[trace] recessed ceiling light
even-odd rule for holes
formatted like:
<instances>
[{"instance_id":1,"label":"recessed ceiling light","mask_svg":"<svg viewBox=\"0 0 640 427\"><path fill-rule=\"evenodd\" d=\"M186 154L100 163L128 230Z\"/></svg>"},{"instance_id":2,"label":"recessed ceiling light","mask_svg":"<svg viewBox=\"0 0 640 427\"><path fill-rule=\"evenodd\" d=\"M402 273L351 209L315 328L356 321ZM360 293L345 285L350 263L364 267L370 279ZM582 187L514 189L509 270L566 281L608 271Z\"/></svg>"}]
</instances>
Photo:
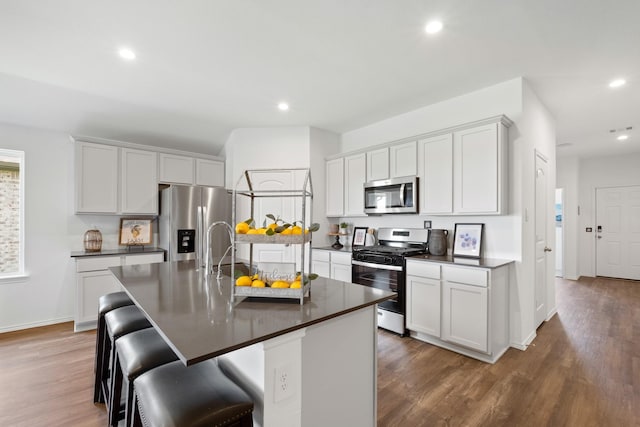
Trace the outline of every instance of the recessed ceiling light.
<instances>
[{"instance_id":1,"label":"recessed ceiling light","mask_svg":"<svg viewBox=\"0 0 640 427\"><path fill-rule=\"evenodd\" d=\"M609 85L610 88L617 88L625 85L626 84L626 80L624 79L615 79L610 82Z\"/></svg>"},{"instance_id":2,"label":"recessed ceiling light","mask_svg":"<svg viewBox=\"0 0 640 427\"><path fill-rule=\"evenodd\" d=\"M282 111L286 111L289 110L289 106L288 103L284 102L280 102L278 105L278 109Z\"/></svg>"},{"instance_id":3,"label":"recessed ceiling light","mask_svg":"<svg viewBox=\"0 0 640 427\"><path fill-rule=\"evenodd\" d=\"M118 52L120 57L123 59L128 60L133 60L136 58L136 54L131 49L127 48L120 48Z\"/></svg>"},{"instance_id":4,"label":"recessed ceiling light","mask_svg":"<svg viewBox=\"0 0 640 427\"><path fill-rule=\"evenodd\" d=\"M628 139L628 135L621 135L617 137L618 142L619 141L623 141Z\"/></svg>"},{"instance_id":5,"label":"recessed ceiling light","mask_svg":"<svg viewBox=\"0 0 640 427\"><path fill-rule=\"evenodd\" d=\"M435 34L441 31L443 27L443 26L442 22L435 20L426 24L425 28L425 32L429 34Z\"/></svg>"}]
</instances>

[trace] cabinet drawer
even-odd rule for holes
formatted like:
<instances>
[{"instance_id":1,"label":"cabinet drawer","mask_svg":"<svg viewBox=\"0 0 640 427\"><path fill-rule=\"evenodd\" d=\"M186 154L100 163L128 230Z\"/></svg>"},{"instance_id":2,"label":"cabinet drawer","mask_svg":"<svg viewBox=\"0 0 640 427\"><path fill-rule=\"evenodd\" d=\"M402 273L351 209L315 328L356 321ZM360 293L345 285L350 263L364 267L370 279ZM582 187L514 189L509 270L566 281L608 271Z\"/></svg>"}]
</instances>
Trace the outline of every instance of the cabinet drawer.
<instances>
[{"instance_id":1,"label":"cabinet drawer","mask_svg":"<svg viewBox=\"0 0 640 427\"><path fill-rule=\"evenodd\" d=\"M344 253L332 252L331 255L331 260L332 264L351 265L351 253Z\"/></svg>"},{"instance_id":2,"label":"cabinet drawer","mask_svg":"<svg viewBox=\"0 0 640 427\"><path fill-rule=\"evenodd\" d=\"M105 270L110 267L118 266L122 265L122 261L121 256L105 256L101 257L97 256L92 256L90 257L84 257L76 259L76 271L81 272L101 270Z\"/></svg>"},{"instance_id":3,"label":"cabinet drawer","mask_svg":"<svg viewBox=\"0 0 640 427\"><path fill-rule=\"evenodd\" d=\"M488 281L488 271L483 269L467 268L447 266L442 266L442 273L443 279L448 281L473 285L478 286L487 287Z\"/></svg>"},{"instance_id":4,"label":"cabinet drawer","mask_svg":"<svg viewBox=\"0 0 640 427\"><path fill-rule=\"evenodd\" d=\"M126 255L124 265L129 265L144 264L164 262L164 255L161 253L153 253L155 254L133 255Z\"/></svg>"},{"instance_id":5,"label":"cabinet drawer","mask_svg":"<svg viewBox=\"0 0 640 427\"><path fill-rule=\"evenodd\" d=\"M440 264L433 263L429 262L419 261L415 261L407 260L406 265L406 271L407 275L411 275L420 277L436 279L439 280L440 278Z\"/></svg>"},{"instance_id":6,"label":"cabinet drawer","mask_svg":"<svg viewBox=\"0 0 640 427\"><path fill-rule=\"evenodd\" d=\"M330 262L330 253L329 251L321 250L314 250L313 253L313 260L315 261L326 262Z\"/></svg>"}]
</instances>

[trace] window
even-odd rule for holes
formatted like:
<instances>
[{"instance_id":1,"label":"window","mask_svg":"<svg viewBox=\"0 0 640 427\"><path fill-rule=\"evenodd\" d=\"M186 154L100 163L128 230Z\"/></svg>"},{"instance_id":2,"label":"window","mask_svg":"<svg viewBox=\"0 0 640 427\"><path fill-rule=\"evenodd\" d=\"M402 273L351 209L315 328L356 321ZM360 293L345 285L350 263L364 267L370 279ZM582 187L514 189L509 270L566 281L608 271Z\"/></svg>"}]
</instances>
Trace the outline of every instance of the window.
<instances>
[{"instance_id":1,"label":"window","mask_svg":"<svg viewBox=\"0 0 640 427\"><path fill-rule=\"evenodd\" d=\"M24 152L0 149L0 280L7 278L22 276L25 274L24 269Z\"/></svg>"}]
</instances>

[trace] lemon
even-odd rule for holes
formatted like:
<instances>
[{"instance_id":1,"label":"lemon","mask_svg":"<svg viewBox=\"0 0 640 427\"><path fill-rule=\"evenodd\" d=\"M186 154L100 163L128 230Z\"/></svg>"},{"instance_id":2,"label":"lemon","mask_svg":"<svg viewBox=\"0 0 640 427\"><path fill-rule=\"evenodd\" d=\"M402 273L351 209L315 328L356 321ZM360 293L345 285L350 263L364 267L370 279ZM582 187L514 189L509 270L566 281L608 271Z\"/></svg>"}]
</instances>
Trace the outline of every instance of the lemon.
<instances>
[{"instance_id":1,"label":"lemon","mask_svg":"<svg viewBox=\"0 0 640 427\"><path fill-rule=\"evenodd\" d=\"M247 276L241 276L236 279L236 286L249 286L252 284L252 280L251 277Z\"/></svg>"},{"instance_id":2,"label":"lemon","mask_svg":"<svg viewBox=\"0 0 640 427\"><path fill-rule=\"evenodd\" d=\"M301 281L297 280L293 282L292 282L290 286L291 289L297 289L301 288Z\"/></svg>"},{"instance_id":3,"label":"lemon","mask_svg":"<svg viewBox=\"0 0 640 427\"><path fill-rule=\"evenodd\" d=\"M258 229L257 230L258 234L266 234L267 228L260 228Z\"/></svg>"},{"instance_id":4,"label":"lemon","mask_svg":"<svg viewBox=\"0 0 640 427\"><path fill-rule=\"evenodd\" d=\"M259 278L259 274L255 273L257 274L255 274L252 276L252 280L257 280Z\"/></svg>"},{"instance_id":5,"label":"lemon","mask_svg":"<svg viewBox=\"0 0 640 427\"><path fill-rule=\"evenodd\" d=\"M236 223L235 232L239 234L246 234L250 227L249 226L246 222L241 222L237 224Z\"/></svg>"},{"instance_id":6,"label":"lemon","mask_svg":"<svg viewBox=\"0 0 640 427\"><path fill-rule=\"evenodd\" d=\"M248 234L260 234L259 230L255 229L247 229L249 230L245 233Z\"/></svg>"},{"instance_id":7,"label":"lemon","mask_svg":"<svg viewBox=\"0 0 640 427\"><path fill-rule=\"evenodd\" d=\"M283 235L290 235L292 234L292 230L291 228L287 228L285 229L280 233Z\"/></svg>"},{"instance_id":8,"label":"lemon","mask_svg":"<svg viewBox=\"0 0 640 427\"><path fill-rule=\"evenodd\" d=\"M285 281L283 281L279 280L281 281L276 281L271 284L271 288L289 288L289 283Z\"/></svg>"},{"instance_id":9,"label":"lemon","mask_svg":"<svg viewBox=\"0 0 640 427\"><path fill-rule=\"evenodd\" d=\"M292 229L291 234L298 235L302 234L302 229L301 227L296 225Z\"/></svg>"},{"instance_id":10,"label":"lemon","mask_svg":"<svg viewBox=\"0 0 640 427\"><path fill-rule=\"evenodd\" d=\"M276 227L277 229L277 224L275 223L271 223L273 224L269 224L267 228L275 230Z\"/></svg>"},{"instance_id":11,"label":"lemon","mask_svg":"<svg viewBox=\"0 0 640 427\"><path fill-rule=\"evenodd\" d=\"M251 287L262 288L263 288L266 286L264 281L260 280L253 280L251 283Z\"/></svg>"}]
</instances>

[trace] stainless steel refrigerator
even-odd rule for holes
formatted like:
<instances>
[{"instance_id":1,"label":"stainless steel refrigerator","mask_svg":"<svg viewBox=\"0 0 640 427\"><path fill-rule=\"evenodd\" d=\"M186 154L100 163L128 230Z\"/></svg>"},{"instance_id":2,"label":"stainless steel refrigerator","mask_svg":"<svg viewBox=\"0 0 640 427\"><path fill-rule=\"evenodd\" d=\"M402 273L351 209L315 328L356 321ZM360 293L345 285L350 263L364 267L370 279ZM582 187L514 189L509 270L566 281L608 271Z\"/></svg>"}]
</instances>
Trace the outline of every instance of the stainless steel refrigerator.
<instances>
[{"instance_id":1,"label":"stainless steel refrigerator","mask_svg":"<svg viewBox=\"0 0 640 427\"><path fill-rule=\"evenodd\" d=\"M207 238L206 233L212 223L219 221L224 221L230 224L232 209L232 196L225 188L185 186L181 185L172 185L160 191L159 241L159 245L167 251L167 257L168 261L191 260L196 259L199 266L204 266L207 253ZM227 250L231 244L228 229L222 225L214 227L211 231L212 266L218 264L222 256L227 252L223 264L231 264L231 250Z\"/></svg>"}]
</instances>

